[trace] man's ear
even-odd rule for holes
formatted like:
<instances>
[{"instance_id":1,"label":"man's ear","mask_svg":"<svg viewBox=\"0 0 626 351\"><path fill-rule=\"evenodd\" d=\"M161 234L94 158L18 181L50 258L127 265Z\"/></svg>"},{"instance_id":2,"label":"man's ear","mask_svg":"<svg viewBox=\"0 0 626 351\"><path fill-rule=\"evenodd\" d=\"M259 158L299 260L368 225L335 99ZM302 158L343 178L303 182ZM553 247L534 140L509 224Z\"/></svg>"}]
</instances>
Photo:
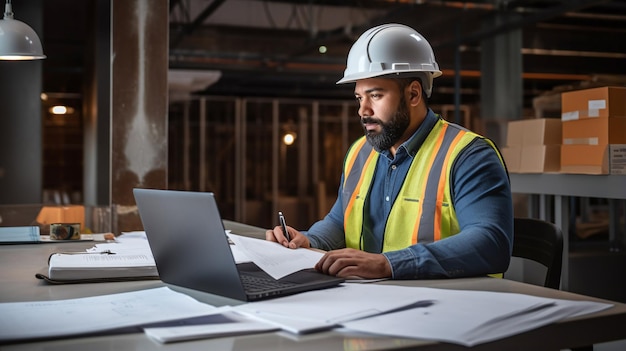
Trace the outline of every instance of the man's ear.
<instances>
[{"instance_id":1,"label":"man's ear","mask_svg":"<svg viewBox=\"0 0 626 351\"><path fill-rule=\"evenodd\" d=\"M414 81L410 83L408 87L409 99L408 101L409 105L414 106L418 106L422 99L422 88L420 83L418 80L414 80Z\"/></svg>"}]
</instances>

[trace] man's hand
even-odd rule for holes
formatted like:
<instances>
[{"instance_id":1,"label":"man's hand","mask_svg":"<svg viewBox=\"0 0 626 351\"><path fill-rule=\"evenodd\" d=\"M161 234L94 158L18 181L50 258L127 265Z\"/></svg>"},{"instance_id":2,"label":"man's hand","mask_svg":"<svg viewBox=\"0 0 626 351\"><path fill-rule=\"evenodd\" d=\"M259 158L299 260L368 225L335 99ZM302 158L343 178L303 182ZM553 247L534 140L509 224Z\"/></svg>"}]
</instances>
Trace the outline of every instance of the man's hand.
<instances>
[{"instance_id":1,"label":"man's hand","mask_svg":"<svg viewBox=\"0 0 626 351\"><path fill-rule=\"evenodd\" d=\"M310 248L310 243L307 237L295 229L287 225L287 229L291 238L291 241L287 241L287 240L283 233L281 226L277 226L272 230L266 230L266 240L280 243L281 244L286 247L294 249L301 247L304 248Z\"/></svg>"},{"instance_id":2,"label":"man's hand","mask_svg":"<svg viewBox=\"0 0 626 351\"><path fill-rule=\"evenodd\" d=\"M391 278L392 274L391 268L386 258L381 254L375 254L348 248L344 249L330 251L325 254L316 265L315 269L321 272L329 275L347 278L348 277L358 277L366 279Z\"/></svg>"}]
</instances>

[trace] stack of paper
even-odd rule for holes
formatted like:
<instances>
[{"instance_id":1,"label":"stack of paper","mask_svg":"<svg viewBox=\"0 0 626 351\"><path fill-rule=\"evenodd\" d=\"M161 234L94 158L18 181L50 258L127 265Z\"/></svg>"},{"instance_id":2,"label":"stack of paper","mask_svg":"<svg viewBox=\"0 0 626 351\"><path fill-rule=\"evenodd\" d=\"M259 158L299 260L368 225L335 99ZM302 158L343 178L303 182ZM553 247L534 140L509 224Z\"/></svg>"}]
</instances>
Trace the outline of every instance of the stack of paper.
<instances>
[{"instance_id":1,"label":"stack of paper","mask_svg":"<svg viewBox=\"0 0 626 351\"><path fill-rule=\"evenodd\" d=\"M418 309L410 309L342 323L347 329L361 332L448 342L464 345L468 347L525 332L567 318L600 311L609 308L611 304L583 301L575 301L545 298L514 293L438 289L424 288L417 288L420 295L430 296L432 304Z\"/></svg>"},{"instance_id":2,"label":"stack of paper","mask_svg":"<svg viewBox=\"0 0 626 351\"><path fill-rule=\"evenodd\" d=\"M185 295L162 288L119 294L67 300L11 303L0 303L0 342L16 340L77 335L93 332L102 332L130 326L143 326L147 335L161 342L169 342L276 330L280 329L294 333L308 333L340 326L346 330L408 338L427 339L471 346L528 331L563 319L604 310L612 305L603 303L552 299L519 294L363 284L349 284L343 287L309 292L276 299L250 303L234 307L227 306L218 308L199 302Z\"/></svg>"},{"instance_id":3,"label":"stack of paper","mask_svg":"<svg viewBox=\"0 0 626 351\"><path fill-rule=\"evenodd\" d=\"M573 301L553 299L513 293L455 290L396 286L390 285L348 284L339 288L309 292L278 299L251 303L234 307L233 310L247 315L253 318L279 326L284 330L295 333L305 333L340 325L354 331L403 337L442 341L471 346L531 330L566 318L599 311L610 307L610 304L582 301Z\"/></svg>"},{"instance_id":4,"label":"stack of paper","mask_svg":"<svg viewBox=\"0 0 626 351\"><path fill-rule=\"evenodd\" d=\"M233 310L253 318L274 324L281 327L281 329L294 333L305 333L335 327L344 322L389 312L401 309L431 303L424 296L417 293L415 288L389 285L357 284L344 284L338 287L305 292L298 294L275 299L254 302L233 307Z\"/></svg>"}]
</instances>

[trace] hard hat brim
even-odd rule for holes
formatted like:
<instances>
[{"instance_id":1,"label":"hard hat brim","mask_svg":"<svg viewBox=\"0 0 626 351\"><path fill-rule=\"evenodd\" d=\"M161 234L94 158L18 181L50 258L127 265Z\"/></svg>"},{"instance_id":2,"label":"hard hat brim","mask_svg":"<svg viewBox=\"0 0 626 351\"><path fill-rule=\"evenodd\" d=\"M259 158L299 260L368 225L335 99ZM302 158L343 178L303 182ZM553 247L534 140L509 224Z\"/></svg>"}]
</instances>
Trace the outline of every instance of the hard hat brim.
<instances>
[{"instance_id":1,"label":"hard hat brim","mask_svg":"<svg viewBox=\"0 0 626 351\"><path fill-rule=\"evenodd\" d=\"M342 84L353 83L359 80L371 78L393 78L418 77L422 74L426 73L431 73L433 78L441 76L442 72L438 70L436 71L416 71L412 70L402 71L393 70L393 71L368 72L364 72L356 74L352 74L344 77L335 83L338 84Z\"/></svg>"}]
</instances>

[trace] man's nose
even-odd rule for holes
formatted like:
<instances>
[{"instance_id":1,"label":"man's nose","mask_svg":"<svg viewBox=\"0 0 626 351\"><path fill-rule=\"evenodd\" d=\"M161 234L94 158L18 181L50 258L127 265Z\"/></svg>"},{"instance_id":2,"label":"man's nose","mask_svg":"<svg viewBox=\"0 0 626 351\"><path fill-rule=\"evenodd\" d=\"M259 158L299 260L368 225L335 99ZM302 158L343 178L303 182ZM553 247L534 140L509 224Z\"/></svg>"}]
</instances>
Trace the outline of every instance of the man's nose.
<instances>
[{"instance_id":1,"label":"man's nose","mask_svg":"<svg viewBox=\"0 0 626 351\"><path fill-rule=\"evenodd\" d=\"M366 117L373 116L373 112L369 103L366 99L363 99L360 103L358 111L359 116L362 117Z\"/></svg>"}]
</instances>

